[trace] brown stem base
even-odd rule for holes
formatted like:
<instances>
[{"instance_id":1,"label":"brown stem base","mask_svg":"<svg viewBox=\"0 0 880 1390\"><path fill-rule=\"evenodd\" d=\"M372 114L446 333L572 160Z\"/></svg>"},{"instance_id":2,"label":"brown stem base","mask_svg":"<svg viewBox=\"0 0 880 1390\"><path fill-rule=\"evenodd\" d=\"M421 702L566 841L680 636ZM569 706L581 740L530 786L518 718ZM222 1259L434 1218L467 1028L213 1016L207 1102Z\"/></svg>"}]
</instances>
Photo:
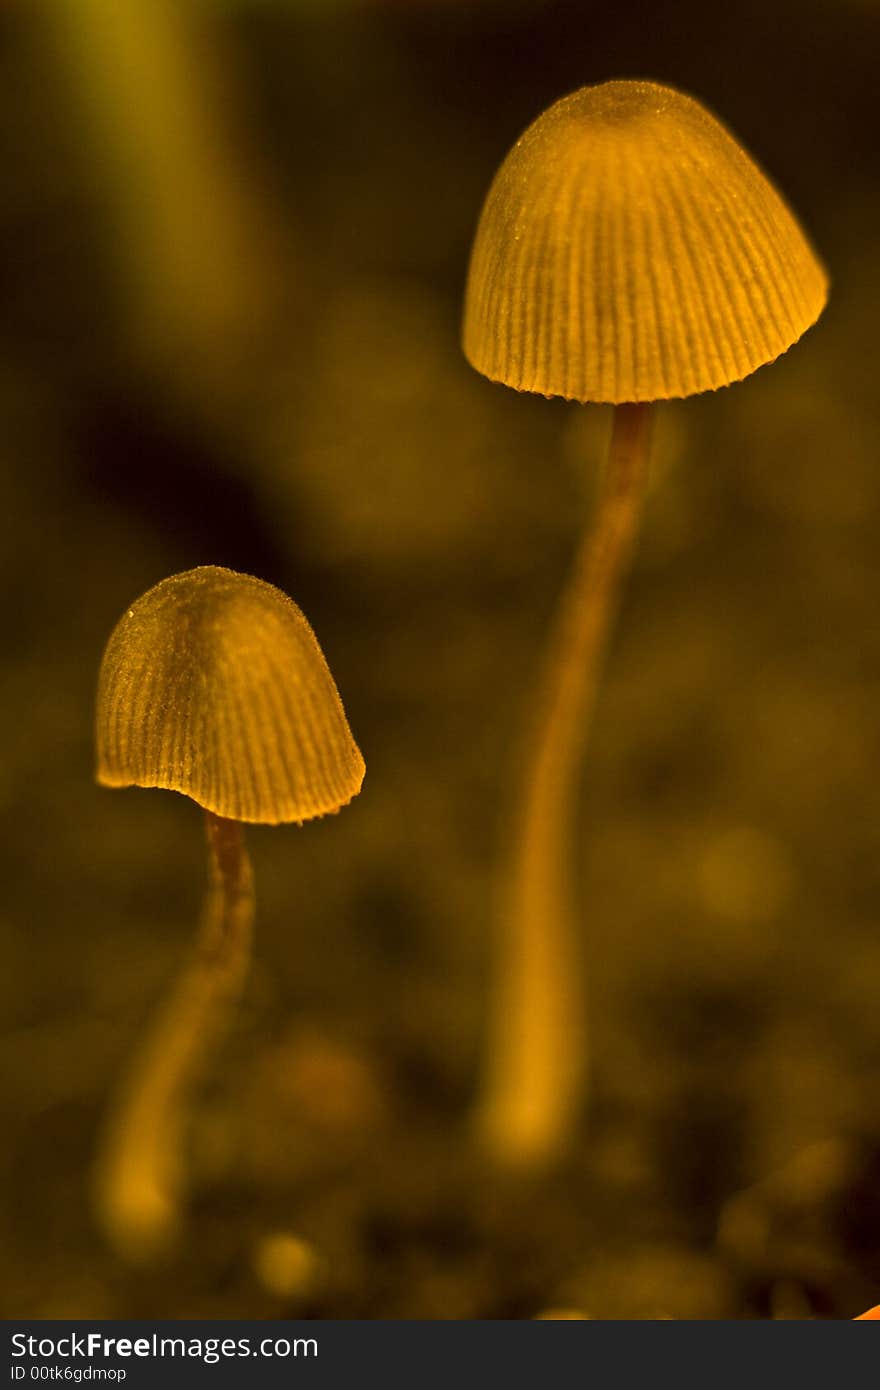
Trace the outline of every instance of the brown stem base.
<instances>
[{"instance_id":1,"label":"brown stem base","mask_svg":"<svg viewBox=\"0 0 880 1390\"><path fill-rule=\"evenodd\" d=\"M171 1249L180 1223L185 1121L192 1088L243 987L249 967L254 913L253 876L240 825L207 812L209 883L197 939L188 962L154 1021L108 1118L95 1168L95 1199L97 1215L107 1237L119 1254L133 1263L148 1263Z\"/></svg>"},{"instance_id":2,"label":"brown stem base","mask_svg":"<svg viewBox=\"0 0 880 1390\"><path fill-rule=\"evenodd\" d=\"M632 551L643 496L649 448L650 406L629 404L615 409L611 448L591 529L584 539L560 606L541 677L524 784L499 903L485 1075L475 1121L480 1139L496 1161L534 1168L549 1163L563 1153L584 1104L586 1084L587 1034L579 924L572 902L572 835L584 748L601 675L605 649Z\"/></svg>"}]
</instances>

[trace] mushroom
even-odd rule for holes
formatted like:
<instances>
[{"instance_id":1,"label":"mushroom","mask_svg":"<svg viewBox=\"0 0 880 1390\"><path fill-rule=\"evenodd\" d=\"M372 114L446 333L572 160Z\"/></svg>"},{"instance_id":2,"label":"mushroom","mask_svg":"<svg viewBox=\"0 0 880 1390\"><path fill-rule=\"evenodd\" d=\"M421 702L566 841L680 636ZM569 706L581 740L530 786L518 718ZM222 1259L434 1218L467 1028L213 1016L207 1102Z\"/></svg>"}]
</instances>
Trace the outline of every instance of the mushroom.
<instances>
[{"instance_id":1,"label":"mushroom","mask_svg":"<svg viewBox=\"0 0 880 1390\"><path fill-rule=\"evenodd\" d=\"M101 1223L117 1250L134 1261L146 1261L170 1248L179 1225L182 1181L181 1141L188 1093L210 1044L242 989L249 965L254 909L253 879L242 824L300 822L339 810L360 791L365 765L351 734L338 693L312 629L298 607L276 587L256 578L209 565L164 580L136 601L113 629L100 666L96 715L97 781L106 787L138 786L174 789L192 799L205 810L210 880L197 939L189 960L139 1052L105 1130L96 1169L96 1204Z\"/></svg>"},{"instance_id":2,"label":"mushroom","mask_svg":"<svg viewBox=\"0 0 880 1390\"><path fill-rule=\"evenodd\" d=\"M695 100L671 88L644 81L613 81L579 90L555 103L530 126L505 158L489 191L478 225L467 282L463 332L464 353L479 373L517 390L615 406L610 451L591 525L581 544L556 618L540 679L500 905L485 1077L477 1115L481 1136L497 1157L537 1165L561 1152L582 1107L586 1076L586 1025L570 878L573 820L583 752L609 631L636 534L647 470L652 402L707 391L738 381L784 352L817 320L827 298L827 277L794 217L772 185L723 126Z\"/></svg>"}]
</instances>

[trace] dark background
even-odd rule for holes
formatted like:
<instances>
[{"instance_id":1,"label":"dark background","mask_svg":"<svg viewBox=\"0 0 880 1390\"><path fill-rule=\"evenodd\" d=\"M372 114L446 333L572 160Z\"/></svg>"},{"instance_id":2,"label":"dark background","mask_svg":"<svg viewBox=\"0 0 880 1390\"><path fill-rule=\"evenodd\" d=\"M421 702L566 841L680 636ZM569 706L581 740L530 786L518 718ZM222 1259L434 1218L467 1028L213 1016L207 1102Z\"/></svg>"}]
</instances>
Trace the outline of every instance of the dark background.
<instances>
[{"instance_id":1,"label":"dark background","mask_svg":"<svg viewBox=\"0 0 880 1390\"><path fill-rule=\"evenodd\" d=\"M513 0L229 0L200 4L134 0L11 0L0 13L0 494L2 972L0 976L0 1305L9 1317L529 1317L568 1306L594 1317L849 1317L880 1298L880 638L875 614L880 593L876 69L880 16L873 0L634 4ZM569 89L614 77L648 77L683 87L721 116L785 192L830 269L833 295L820 324L776 364L734 388L662 408L644 532L596 718L578 843L593 1015L593 1102L582 1140L559 1174L529 1183L489 1172L469 1147L467 1116L479 1063L498 834L529 685L608 435L608 411L517 395L480 379L463 361L457 336L468 251L483 194L504 152L538 111ZM127 1270L101 1243L88 1202L94 1138L118 1076L191 938L205 870L199 810L173 793L101 791L92 784L93 685L105 639L127 604L162 577L206 562L246 570L282 586L306 611L326 654L369 769L361 797L335 819L251 834L259 898L256 962L244 1007L199 1096L191 1131L192 1211L186 1246L160 1270Z\"/></svg>"}]
</instances>

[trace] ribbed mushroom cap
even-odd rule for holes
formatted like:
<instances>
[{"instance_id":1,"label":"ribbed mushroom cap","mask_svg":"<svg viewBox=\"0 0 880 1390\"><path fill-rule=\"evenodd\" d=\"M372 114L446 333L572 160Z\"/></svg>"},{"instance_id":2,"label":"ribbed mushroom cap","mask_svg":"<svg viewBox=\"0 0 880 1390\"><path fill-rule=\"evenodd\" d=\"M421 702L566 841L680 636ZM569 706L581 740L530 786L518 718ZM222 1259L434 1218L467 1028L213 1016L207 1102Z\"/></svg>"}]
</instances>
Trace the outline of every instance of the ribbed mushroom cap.
<instances>
[{"instance_id":1,"label":"ribbed mushroom cap","mask_svg":"<svg viewBox=\"0 0 880 1390\"><path fill-rule=\"evenodd\" d=\"M338 810L360 791L365 765L347 724L340 697L311 627L297 605L273 586L256 578L210 565L165 579L137 600L117 624L105 650L99 677L96 720L97 780L107 786L161 787L179 791L217 815L240 821L274 823L303 820Z\"/></svg>"},{"instance_id":2,"label":"ribbed mushroom cap","mask_svg":"<svg viewBox=\"0 0 880 1390\"><path fill-rule=\"evenodd\" d=\"M827 299L827 277L797 222L775 189L722 125L696 101L672 89L649 82L615 81L579 90L555 103L528 128L501 165L482 210L471 260L464 317L464 352L482 374L515 388L582 401L631 402L686 396L732 383L779 356L816 321Z\"/></svg>"}]
</instances>

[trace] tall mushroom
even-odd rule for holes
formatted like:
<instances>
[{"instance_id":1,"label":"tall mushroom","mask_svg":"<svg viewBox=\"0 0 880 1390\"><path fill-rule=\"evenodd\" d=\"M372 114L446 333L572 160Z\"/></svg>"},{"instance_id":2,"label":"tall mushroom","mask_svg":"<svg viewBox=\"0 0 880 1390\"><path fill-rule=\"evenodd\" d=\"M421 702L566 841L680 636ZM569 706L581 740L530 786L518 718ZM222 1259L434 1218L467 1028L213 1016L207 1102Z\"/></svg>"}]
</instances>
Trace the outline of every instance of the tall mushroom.
<instances>
[{"instance_id":1,"label":"tall mushroom","mask_svg":"<svg viewBox=\"0 0 880 1390\"><path fill-rule=\"evenodd\" d=\"M117 1250L136 1261L148 1259L169 1247L179 1223L182 1179L181 1140L187 1095L211 1041L243 987L249 963L254 912L253 878L241 824L299 822L339 810L360 791L365 766L348 726L338 692L312 630L299 608L278 589L256 578L209 565L166 579L138 599L120 620L109 639L100 669L96 719L97 779L102 785L170 788L191 798L205 810L210 881L195 948L137 1057L108 1122L96 1169L96 1203L101 1222Z\"/></svg>"},{"instance_id":2,"label":"tall mushroom","mask_svg":"<svg viewBox=\"0 0 880 1390\"><path fill-rule=\"evenodd\" d=\"M636 533L648 460L651 402L708 391L738 381L784 352L817 320L827 298L827 276L782 197L723 126L695 100L663 85L640 81L611 81L560 99L531 125L505 158L489 191L478 225L467 283L463 336L464 354L479 372L514 389L615 406L611 447L596 507L560 605L540 679L496 932L496 961L485 1074L477 1121L484 1141L500 1159L537 1165L561 1151L583 1102L586 1070L586 1028L571 878L571 836L582 758L606 643Z\"/></svg>"}]
</instances>

